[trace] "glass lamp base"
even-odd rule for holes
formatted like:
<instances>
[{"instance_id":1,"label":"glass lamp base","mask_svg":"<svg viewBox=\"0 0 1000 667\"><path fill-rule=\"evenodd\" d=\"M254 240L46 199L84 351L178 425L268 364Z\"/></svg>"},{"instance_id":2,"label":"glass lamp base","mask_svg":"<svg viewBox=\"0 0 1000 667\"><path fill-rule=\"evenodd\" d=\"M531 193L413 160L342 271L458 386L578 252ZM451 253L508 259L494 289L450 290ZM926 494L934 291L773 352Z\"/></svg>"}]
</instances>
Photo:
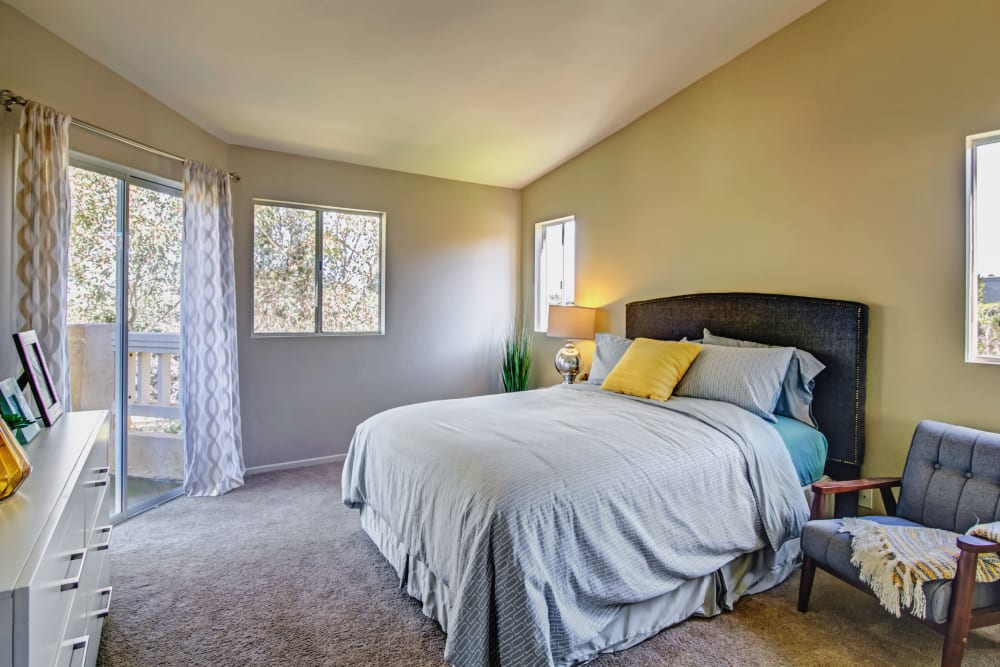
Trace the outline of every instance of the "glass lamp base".
<instances>
[{"instance_id":1,"label":"glass lamp base","mask_svg":"<svg viewBox=\"0 0 1000 667\"><path fill-rule=\"evenodd\" d=\"M563 376L563 384L573 384L579 372L581 364L581 354L572 341L567 341L565 345L557 352L555 359L555 368Z\"/></svg>"}]
</instances>

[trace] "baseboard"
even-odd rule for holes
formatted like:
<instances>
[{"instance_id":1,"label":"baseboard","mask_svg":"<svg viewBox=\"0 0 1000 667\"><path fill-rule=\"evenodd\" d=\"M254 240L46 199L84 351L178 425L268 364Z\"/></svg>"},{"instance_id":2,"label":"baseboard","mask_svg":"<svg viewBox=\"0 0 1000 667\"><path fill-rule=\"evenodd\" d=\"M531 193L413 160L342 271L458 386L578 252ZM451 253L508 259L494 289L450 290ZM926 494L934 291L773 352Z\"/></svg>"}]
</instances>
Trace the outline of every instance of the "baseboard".
<instances>
[{"instance_id":1,"label":"baseboard","mask_svg":"<svg viewBox=\"0 0 1000 667\"><path fill-rule=\"evenodd\" d=\"M324 464L342 461L346 459L346 453L343 453L334 455L290 461L247 468L245 472L246 475L253 475L270 472Z\"/></svg>"}]
</instances>

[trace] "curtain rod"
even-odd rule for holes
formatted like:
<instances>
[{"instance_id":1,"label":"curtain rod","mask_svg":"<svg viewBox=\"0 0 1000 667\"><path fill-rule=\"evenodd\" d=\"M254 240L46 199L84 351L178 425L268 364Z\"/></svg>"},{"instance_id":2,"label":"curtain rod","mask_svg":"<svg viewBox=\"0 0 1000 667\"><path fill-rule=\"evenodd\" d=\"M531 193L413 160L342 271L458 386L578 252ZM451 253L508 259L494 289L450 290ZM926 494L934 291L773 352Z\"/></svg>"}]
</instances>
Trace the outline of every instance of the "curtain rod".
<instances>
[{"instance_id":1,"label":"curtain rod","mask_svg":"<svg viewBox=\"0 0 1000 667\"><path fill-rule=\"evenodd\" d=\"M154 147L72 117L71 124L79 128L111 139L156 155L180 162L187 162L186 158ZM10 113L14 105L25 106L29 100L16 95L10 89L2 89L0 93L0 104ZM235 172L229 172L232 181L241 182L241 176Z\"/></svg>"}]
</instances>

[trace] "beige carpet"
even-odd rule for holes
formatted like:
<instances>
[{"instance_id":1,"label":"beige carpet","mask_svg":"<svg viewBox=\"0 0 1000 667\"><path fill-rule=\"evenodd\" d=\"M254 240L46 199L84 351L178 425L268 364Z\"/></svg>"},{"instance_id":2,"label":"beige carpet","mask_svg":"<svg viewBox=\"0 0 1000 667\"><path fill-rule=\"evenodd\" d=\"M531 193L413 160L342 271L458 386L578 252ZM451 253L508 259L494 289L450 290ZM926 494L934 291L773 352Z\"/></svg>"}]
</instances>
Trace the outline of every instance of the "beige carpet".
<instances>
[{"instance_id":1,"label":"beige carpet","mask_svg":"<svg viewBox=\"0 0 1000 667\"><path fill-rule=\"evenodd\" d=\"M442 665L444 636L435 623L422 616L418 604L399 590L395 575L358 526L358 517L340 503L340 465L328 465L251 477L244 488L217 499L179 499L116 527L111 555L114 592L111 616L104 630L98 664L105 667L171 665L239 666L250 665L382 665L421 666ZM910 619L897 620L882 611L874 600L822 573L818 573L810 614L796 612L797 575L774 590L740 601L734 611L712 619L687 621L619 654L604 656L589 664L601 667L669 665L934 665L940 660L941 636ZM1000 665L1000 628L973 632L965 665Z\"/></svg>"}]
</instances>

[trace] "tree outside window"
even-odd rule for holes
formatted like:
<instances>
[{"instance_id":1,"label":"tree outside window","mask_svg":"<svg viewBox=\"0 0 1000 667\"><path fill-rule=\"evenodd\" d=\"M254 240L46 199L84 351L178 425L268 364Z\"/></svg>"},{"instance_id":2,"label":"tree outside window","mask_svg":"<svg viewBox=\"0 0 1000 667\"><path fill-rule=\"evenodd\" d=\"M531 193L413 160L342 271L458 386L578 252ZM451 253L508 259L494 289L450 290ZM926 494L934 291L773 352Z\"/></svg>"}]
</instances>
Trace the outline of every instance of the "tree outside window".
<instances>
[{"instance_id":1,"label":"tree outside window","mask_svg":"<svg viewBox=\"0 0 1000 667\"><path fill-rule=\"evenodd\" d=\"M383 236L384 232L384 213L264 202L256 202L254 208L254 333L258 335L327 333L332 334L375 334L384 332L383 302L384 272Z\"/></svg>"}]
</instances>

